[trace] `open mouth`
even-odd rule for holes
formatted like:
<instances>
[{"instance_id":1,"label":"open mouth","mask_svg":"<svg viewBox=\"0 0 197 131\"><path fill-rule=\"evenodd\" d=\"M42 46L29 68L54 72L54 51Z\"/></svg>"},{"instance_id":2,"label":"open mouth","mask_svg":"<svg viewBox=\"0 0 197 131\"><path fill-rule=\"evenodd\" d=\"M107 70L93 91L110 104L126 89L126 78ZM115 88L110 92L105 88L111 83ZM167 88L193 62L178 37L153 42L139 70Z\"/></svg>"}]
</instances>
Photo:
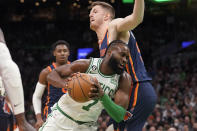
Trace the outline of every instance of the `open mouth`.
<instances>
[{"instance_id":1,"label":"open mouth","mask_svg":"<svg viewBox=\"0 0 197 131\"><path fill-rule=\"evenodd\" d=\"M94 21L94 19L90 19L90 23Z\"/></svg>"},{"instance_id":2,"label":"open mouth","mask_svg":"<svg viewBox=\"0 0 197 131\"><path fill-rule=\"evenodd\" d=\"M123 69L125 67L124 64L119 64L119 68Z\"/></svg>"}]
</instances>

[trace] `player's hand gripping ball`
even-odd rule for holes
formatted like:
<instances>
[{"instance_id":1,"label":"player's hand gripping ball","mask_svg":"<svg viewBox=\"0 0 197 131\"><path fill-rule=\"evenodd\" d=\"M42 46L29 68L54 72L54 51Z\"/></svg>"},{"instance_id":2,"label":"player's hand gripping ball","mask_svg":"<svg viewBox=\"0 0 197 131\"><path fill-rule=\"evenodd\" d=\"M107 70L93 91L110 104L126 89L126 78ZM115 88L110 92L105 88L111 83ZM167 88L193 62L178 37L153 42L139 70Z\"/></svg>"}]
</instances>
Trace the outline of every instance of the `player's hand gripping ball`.
<instances>
[{"instance_id":1,"label":"player's hand gripping ball","mask_svg":"<svg viewBox=\"0 0 197 131\"><path fill-rule=\"evenodd\" d=\"M86 102L90 100L89 95L89 94L91 91L91 86L92 88L95 84L95 81L97 81L95 77L93 77L90 75L83 73L77 73L74 75L70 78L69 77L68 86L68 92L70 97L77 102L84 103L82 102Z\"/></svg>"}]
</instances>

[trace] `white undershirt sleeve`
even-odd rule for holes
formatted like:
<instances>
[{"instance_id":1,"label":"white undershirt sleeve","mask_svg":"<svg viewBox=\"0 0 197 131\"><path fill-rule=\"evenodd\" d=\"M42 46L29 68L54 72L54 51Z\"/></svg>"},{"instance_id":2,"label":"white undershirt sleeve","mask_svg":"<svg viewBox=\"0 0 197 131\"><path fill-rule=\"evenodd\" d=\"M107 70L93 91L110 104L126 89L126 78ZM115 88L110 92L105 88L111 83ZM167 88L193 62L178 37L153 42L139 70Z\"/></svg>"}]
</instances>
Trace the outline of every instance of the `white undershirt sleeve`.
<instances>
[{"instance_id":1,"label":"white undershirt sleeve","mask_svg":"<svg viewBox=\"0 0 197 131\"><path fill-rule=\"evenodd\" d=\"M42 85L39 81L36 86L36 88L33 95L33 99L32 100L35 113L36 114L41 113L41 107L42 103L41 105L41 99L43 95L44 91L46 87L47 86L43 84Z\"/></svg>"},{"instance_id":2,"label":"white undershirt sleeve","mask_svg":"<svg viewBox=\"0 0 197 131\"><path fill-rule=\"evenodd\" d=\"M16 64L12 59L9 51L6 45L6 44L0 42L0 75L2 78L3 84L6 91L6 93L9 99L13 109L14 114L17 115L17 114L24 113L24 98L23 89L20 72L18 67Z\"/></svg>"}]
</instances>

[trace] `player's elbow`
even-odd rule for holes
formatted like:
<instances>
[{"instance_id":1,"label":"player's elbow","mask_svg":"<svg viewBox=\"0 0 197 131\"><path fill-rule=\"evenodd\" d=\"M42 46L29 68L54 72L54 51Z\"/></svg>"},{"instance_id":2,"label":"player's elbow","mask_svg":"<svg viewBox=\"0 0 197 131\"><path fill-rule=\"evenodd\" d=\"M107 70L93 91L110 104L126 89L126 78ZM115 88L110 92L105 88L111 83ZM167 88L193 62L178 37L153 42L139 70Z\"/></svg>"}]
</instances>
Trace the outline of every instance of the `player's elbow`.
<instances>
[{"instance_id":1,"label":"player's elbow","mask_svg":"<svg viewBox=\"0 0 197 131\"><path fill-rule=\"evenodd\" d=\"M143 16L142 16L138 18L138 22L140 25L143 21Z\"/></svg>"},{"instance_id":2,"label":"player's elbow","mask_svg":"<svg viewBox=\"0 0 197 131\"><path fill-rule=\"evenodd\" d=\"M142 23L143 21L143 17L138 17L138 19L136 19L135 23L135 27L136 27Z\"/></svg>"}]
</instances>

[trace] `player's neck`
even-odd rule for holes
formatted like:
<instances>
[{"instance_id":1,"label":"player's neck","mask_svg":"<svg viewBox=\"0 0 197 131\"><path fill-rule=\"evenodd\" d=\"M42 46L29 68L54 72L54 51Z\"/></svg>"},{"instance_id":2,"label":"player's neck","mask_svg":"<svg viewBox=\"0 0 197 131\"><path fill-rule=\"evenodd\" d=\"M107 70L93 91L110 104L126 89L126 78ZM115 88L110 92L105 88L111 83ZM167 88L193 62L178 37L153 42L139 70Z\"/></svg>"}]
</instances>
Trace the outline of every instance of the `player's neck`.
<instances>
[{"instance_id":1,"label":"player's neck","mask_svg":"<svg viewBox=\"0 0 197 131\"><path fill-rule=\"evenodd\" d=\"M114 72L108 65L108 61L104 59L103 59L102 63L100 65L100 72L105 75L113 75L114 73Z\"/></svg>"},{"instance_id":2,"label":"player's neck","mask_svg":"<svg viewBox=\"0 0 197 131\"><path fill-rule=\"evenodd\" d=\"M66 64L68 62L62 63L55 62L56 67Z\"/></svg>"},{"instance_id":3,"label":"player's neck","mask_svg":"<svg viewBox=\"0 0 197 131\"><path fill-rule=\"evenodd\" d=\"M103 39L108 28L108 24L106 24L108 23L104 24L98 27L96 31L97 36L98 40L98 43L102 42Z\"/></svg>"}]
</instances>

